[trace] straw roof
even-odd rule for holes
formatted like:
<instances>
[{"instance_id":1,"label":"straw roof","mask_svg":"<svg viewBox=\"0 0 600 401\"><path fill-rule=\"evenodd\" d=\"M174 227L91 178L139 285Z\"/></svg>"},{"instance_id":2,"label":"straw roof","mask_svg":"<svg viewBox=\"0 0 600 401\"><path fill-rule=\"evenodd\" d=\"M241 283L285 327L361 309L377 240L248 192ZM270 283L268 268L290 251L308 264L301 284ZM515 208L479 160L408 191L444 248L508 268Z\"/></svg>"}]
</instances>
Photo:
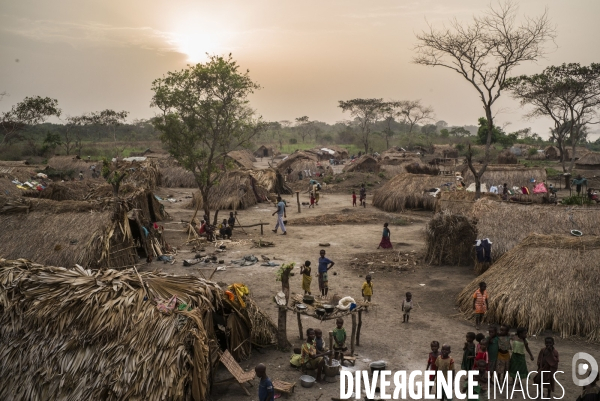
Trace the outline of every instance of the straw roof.
<instances>
[{"instance_id":1,"label":"straw roof","mask_svg":"<svg viewBox=\"0 0 600 401\"><path fill-rule=\"evenodd\" d=\"M315 154L309 153L302 151L297 151L290 155L284 160L277 164L277 169L284 173L291 165L293 170L301 170L295 165L301 163L314 165L313 171L316 169L316 164L317 158Z\"/></svg>"},{"instance_id":2,"label":"straw roof","mask_svg":"<svg viewBox=\"0 0 600 401\"><path fill-rule=\"evenodd\" d=\"M161 186L171 188L194 188L199 187L192 172L182 167L178 166L167 166L165 167L160 167L159 169L161 176Z\"/></svg>"},{"instance_id":3,"label":"straw roof","mask_svg":"<svg viewBox=\"0 0 600 401\"><path fill-rule=\"evenodd\" d=\"M502 185L503 183L507 183L509 187L516 186L526 186L530 184L530 179L533 178L537 181L545 181L547 177L545 168L538 167L530 168L518 165L488 165L486 170L481 179L481 182L491 185ZM475 182L474 176L469 168L463 176L465 184Z\"/></svg>"},{"instance_id":4,"label":"straw roof","mask_svg":"<svg viewBox=\"0 0 600 401\"><path fill-rule=\"evenodd\" d=\"M102 167L102 161L92 161L88 162L73 156L54 156L48 160L48 167L52 169L66 172L70 171L74 173L74 177L78 175L80 171L83 173L85 179L89 179L92 180L92 172L89 168L94 164L99 172ZM94 180L102 181L103 177L99 177Z\"/></svg>"},{"instance_id":5,"label":"straw roof","mask_svg":"<svg viewBox=\"0 0 600 401\"><path fill-rule=\"evenodd\" d=\"M400 173L394 177L380 188L374 192L373 201L373 205L388 212L398 212L406 209L421 208L428 210L434 210L437 199L424 191L434 188L439 188L444 184L454 179L442 176L435 176L420 174Z\"/></svg>"},{"instance_id":6,"label":"straw roof","mask_svg":"<svg viewBox=\"0 0 600 401\"><path fill-rule=\"evenodd\" d=\"M294 191L287 185L280 171L271 167L266 169L254 170L250 170L249 173L256 181L257 185L265 189L270 193L285 194L290 194Z\"/></svg>"},{"instance_id":7,"label":"straw roof","mask_svg":"<svg viewBox=\"0 0 600 401\"><path fill-rule=\"evenodd\" d=\"M474 222L462 215L452 214L449 210L435 215L427 224L425 233L427 247L425 261L430 264L443 265L471 265L473 261L473 244L477 237L477 234ZM460 242L456 241L460 238Z\"/></svg>"},{"instance_id":8,"label":"straw roof","mask_svg":"<svg viewBox=\"0 0 600 401\"><path fill-rule=\"evenodd\" d=\"M41 400L181 400L203 401L208 399L214 370L218 362L219 342L213 328L213 316L217 315L232 329L221 346L228 347L233 354L236 347L243 347L240 329L250 334L252 341L264 346L263 339L272 340L275 330L273 323L247 298L248 306L243 311L237 302L230 302L217 285L194 276L171 276L159 273L139 272L134 269L93 271L82 268L68 269L36 265L23 260L14 261L0 260L0 336L0 353L3 357L0 372L4 385L0 387L0 398L18 401ZM176 308L169 315L158 312L156 299L167 299L175 295L182 310ZM266 329L268 336L256 332Z\"/></svg>"},{"instance_id":9,"label":"straw roof","mask_svg":"<svg viewBox=\"0 0 600 401\"><path fill-rule=\"evenodd\" d=\"M254 167L253 162L257 161L256 160L253 154L249 150L243 149L245 150L237 150L231 151L227 153L227 157L231 158L233 160L237 167L245 169L253 169Z\"/></svg>"},{"instance_id":10,"label":"straw roof","mask_svg":"<svg viewBox=\"0 0 600 401\"><path fill-rule=\"evenodd\" d=\"M558 159L558 158L560 154L560 150L555 146L549 146L544 149L544 152L549 159Z\"/></svg>"},{"instance_id":11,"label":"straw roof","mask_svg":"<svg viewBox=\"0 0 600 401\"><path fill-rule=\"evenodd\" d=\"M563 337L575 335L584 337L592 341L600 341L600 307L600 294L596 291L584 291L593 283L600 282L600 238L593 236L576 237L563 235L548 235L532 234L524 239L480 276L467 285L457 298L462 312L472 314L472 296L481 281L486 282L489 295L489 307L486 317L488 321L518 327L527 327L530 334L538 334L547 329L557 332Z\"/></svg>"},{"instance_id":12,"label":"straw roof","mask_svg":"<svg viewBox=\"0 0 600 401\"><path fill-rule=\"evenodd\" d=\"M435 144L437 145L433 145L433 155L434 157L445 158L458 158L459 154L458 149L456 149L453 145L447 144Z\"/></svg>"},{"instance_id":13,"label":"straw roof","mask_svg":"<svg viewBox=\"0 0 600 401\"><path fill-rule=\"evenodd\" d=\"M587 154L583 155L580 159L576 161L575 165L579 168L600 168L600 152L588 152Z\"/></svg>"},{"instance_id":14,"label":"straw roof","mask_svg":"<svg viewBox=\"0 0 600 401\"><path fill-rule=\"evenodd\" d=\"M475 192L470 192L463 190L459 190L457 191L445 191L441 193L435 209L436 213L447 211L456 214L469 215L469 214L477 199ZM480 195L488 200L501 201L501 196L487 192Z\"/></svg>"},{"instance_id":15,"label":"straw roof","mask_svg":"<svg viewBox=\"0 0 600 401\"><path fill-rule=\"evenodd\" d=\"M343 169L344 172L362 171L363 172L375 172L373 173L379 172L380 168L378 160L373 157L369 155L363 155L357 159L352 162L345 165Z\"/></svg>"},{"instance_id":16,"label":"straw roof","mask_svg":"<svg viewBox=\"0 0 600 401\"><path fill-rule=\"evenodd\" d=\"M577 146L575 150L575 158L578 159L582 158L585 155L590 152L592 152L590 150L584 147ZM571 160L572 154L572 149L569 145L565 150L566 158L566 160Z\"/></svg>"}]
</instances>

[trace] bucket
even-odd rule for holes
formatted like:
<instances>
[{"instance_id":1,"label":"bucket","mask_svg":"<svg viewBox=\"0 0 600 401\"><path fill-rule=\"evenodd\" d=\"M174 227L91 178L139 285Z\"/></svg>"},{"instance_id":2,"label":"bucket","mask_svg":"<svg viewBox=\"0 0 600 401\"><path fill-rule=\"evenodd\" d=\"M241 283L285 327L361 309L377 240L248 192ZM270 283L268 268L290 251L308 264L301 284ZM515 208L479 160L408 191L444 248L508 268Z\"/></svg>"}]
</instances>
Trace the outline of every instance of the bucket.
<instances>
[{"instance_id":1,"label":"bucket","mask_svg":"<svg viewBox=\"0 0 600 401\"><path fill-rule=\"evenodd\" d=\"M375 361L377 362L373 362L369 365L372 374L376 371L381 371L386 369L387 365L388 364L384 361Z\"/></svg>"}]
</instances>

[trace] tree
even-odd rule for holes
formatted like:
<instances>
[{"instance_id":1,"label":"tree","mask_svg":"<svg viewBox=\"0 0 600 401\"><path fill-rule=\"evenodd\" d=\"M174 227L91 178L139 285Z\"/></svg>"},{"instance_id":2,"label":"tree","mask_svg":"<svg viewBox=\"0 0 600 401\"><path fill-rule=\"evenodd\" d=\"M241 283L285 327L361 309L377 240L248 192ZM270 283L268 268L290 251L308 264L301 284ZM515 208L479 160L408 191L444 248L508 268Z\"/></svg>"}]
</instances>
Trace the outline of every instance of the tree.
<instances>
[{"instance_id":1,"label":"tree","mask_svg":"<svg viewBox=\"0 0 600 401\"><path fill-rule=\"evenodd\" d=\"M389 140L396 134L392 129L392 125L395 121L395 117L398 117L398 112L399 102L393 101L385 102L382 107L382 116L385 123L385 127L383 130L383 135L385 139L386 143L386 149L390 148Z\"/></svg>"},{"instance_id":2,"label":"tree","mask_svg":"<svg viewBox=\"0 0 600 401\"><path fill-rule=\"evenodd\" d=\"M402 117L404 121L409 127L409 134L411 133L415 125L419 123L424 122L433 121L434 117L434 113L433 109L429 106L425 106L421 104L421 100L409 101L402 101L398 102L398 106L399 110L398 115Z\"/></svg>"},{"instance_id":3,"label":"tree","mask_svg":"<svg viewBox=\"0 0 600 401\"><path fill-rule=\"evenodd\" d=\"M303 143L305 142L305 138L306 136L310 136L311 130L311 124L312 122L310 121L308 116L303 116L295 119L296 123L296 129L298 132L301 138Z\"/></svg>"},{"instance_id":4,"label":"tree","mask_svg":"<svg viewBox=\"0 0 600 401\"><path fill-rule=\"evenodd\" d=\"M44 140L43 143L42 153L45 154L49 152L50 151L54 152L55 148L61 145L61 137L59 133L56 133L48 131Z\"/></svg>"},{"instance_id":5,"label":"tree","mask_svg":"<svg viewBox=\"0 0 600 401\"><path fill-rule=\"evenodd\" d=\"M5 112L0 115L0 134L2 138L0 145L9 145L16 141L23 139L20 133L29 125L33 125L42 123L52 116L60 116L61 110L58 106L58 101L47 97L43 98L39 96L34 97L27 97L22 101L13 106L9 111ZM1 98L6 94L2 94Z\"/></svg>"},{"instance_id":6,"label":"tree","mask_svg":"<svg viewBox=\"0 0 600 401\"><path fill-rule=\"evenodd\" d=\"M515 98L519 99L522 105L530 105L534 108L527 116L531 118L541 116L549 117L553 120L554 126L550 134L560 150L563 172L571 172L574 166L576 146L584 140L585 128L588 124L594 124L599 122L597 119L600 106L600 64L593 63L589 66L581 66L577 63L570 63L546 68L542 73L529 76L522 76L509 79L505 84L505 88L509 90ZM567 168L565 158L567 143L572 148L570 164Z\"/></svg>"},{"instance_id":7,"label":"tree","mask_svg":"<svg viewBox=\"0 0 600 401\"><path fill-rule=\"evenodd\" d=\"M263 131L265 125L250 107L247 97L261 87L251 80L248 70L241 72L239 65L230 57L210 56L209 61L197 64L180 71L168 72L167 76L155 80L152 85L153 95L152 104L161 110L162 114L153 120L156 127L161 133L161 139L169 151L182 166L193 173L202 196L205 213L210 216L208 195L212 187L218 182L219 161L229 151L249 143L257 134Z\"/></svg>"},{"instance_id":8,"label":"tree","mask_svg":"<svg viewBox=\"0 0 600 401\"><path fill-rule=\"evenodd\" d=\"M375 99L356 99L345 101L339 101L339 106L344 112L349 111L352 117L354 117L357 121L361 136L361 142L365 148L365 153L369 153L371 128L378 120L382 115L382 113L385 108L385 103L380 99Z\"/></svg>"},{"instance_id":9,"label":"tree","mask_svg":"<svg viewBox=\"0 0 600 401\"><path fill-rule=\"evenodd\" d=\"M421 127L421 132L426 135L429 136L435 135L438 127L434 124L428 124Z\"/></svg>"},{"instance_id":10,"label":"tree","mask_svg":"<svg viewBox=\"0 0 600 401\"><path fill-rule=\"evenodd\" d=\"M120 185L122 181L127 175L126 171L119 172L117 169L112 170L110 161L104 157L101 173L103 177L112 187L114 198L118 197L119 193Z\"/></svg>"},{"instance_id":11,"label":"tree","mask_svg":"<svg viewBox=\"0 0 600 401\"><path fill-rule=\"evenodd\" d=\"M115 151L117 151L116 144L116 128L120 125L125 123L129 112L125 111L116 111L109 109L107 109L100 112L93 113L88 116L88 119L91 124L95 124L107 127L109 131L113 134L114 145L115 147ZM116 153L115 157L119 155Z\"/></svg>"},{"instance_id":12,"label":"tree","mask_svg":"<svg viewBox=\"0 0 600 401\"><path fill-rule=\"evenodd\" d=\"M513 3L507 0L496 8L491 7L485 15L480 17L475 16L470 24L464 24L454 20L450 22L450 27L436 30L430 25L429 30L417 35L418 43L416 47L417 56L413 59L416 64L434 67L439 66L447 68L459 74L470 83L477 92L482 103L488 125L488 135L485 146L484 161L478 172L468 157L468 165L475 178L476 196L480 197L481 178L485 172L491 159L490 150L493 128L493 106L499 97L510 72L517 66L524 62L537 60L546 54L545 43L555 38L555 29L551 24L546 12L536 18L525 18L521 24L516 21L518 7Z\"/></svg>"},{"instance_id":13,"label":"tree","mask_svg":"<svg viewBox=\"0 0 600 401\"><path fill-rule=\"evenodd\" d=\"M443 138L448 138L450 134L447 128L444 128L440 130L440 136Z\"/></svg>"},{"instance_id":14,"label":"tree","mask_svg":"<svg viewBox=\"0 0 600 401\"><path fill-rule=\"evenodd\" d=\"M452 127L449 132L450 135L457 137L466 137L471 135L471 133L469 131L462 127Z\"/></svg>"}]
</instances>

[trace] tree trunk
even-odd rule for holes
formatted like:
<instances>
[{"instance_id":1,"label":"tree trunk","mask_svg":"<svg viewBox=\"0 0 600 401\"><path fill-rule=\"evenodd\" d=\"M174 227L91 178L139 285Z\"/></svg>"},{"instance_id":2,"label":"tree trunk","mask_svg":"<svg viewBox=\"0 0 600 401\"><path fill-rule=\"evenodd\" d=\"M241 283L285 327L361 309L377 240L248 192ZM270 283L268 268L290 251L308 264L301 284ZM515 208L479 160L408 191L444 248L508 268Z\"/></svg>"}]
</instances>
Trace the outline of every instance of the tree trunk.
<instances>
[{"instance_id":1,"label":"tree trunk","mask_svg":"<svg viewBox=\"0 0 600 401\"><path fill-rule=\"evenodd\" d=\"M217 226L218 222L217 224L219 210L217 209L215 212L213 223L214 226Z\"/></svg>"},{"instance_id":2,"label":"tree trunk","mask_svg":"<svg viewBox=\"0 0 600 401\"><path fill-rule=\"evenodd\" d=\"M287 308L284 306L279 306L278 311L278 323L277 338L278 348L281 350L285 350L290 349L291 345L287 338Z\"/></svg>"}]
</instances>

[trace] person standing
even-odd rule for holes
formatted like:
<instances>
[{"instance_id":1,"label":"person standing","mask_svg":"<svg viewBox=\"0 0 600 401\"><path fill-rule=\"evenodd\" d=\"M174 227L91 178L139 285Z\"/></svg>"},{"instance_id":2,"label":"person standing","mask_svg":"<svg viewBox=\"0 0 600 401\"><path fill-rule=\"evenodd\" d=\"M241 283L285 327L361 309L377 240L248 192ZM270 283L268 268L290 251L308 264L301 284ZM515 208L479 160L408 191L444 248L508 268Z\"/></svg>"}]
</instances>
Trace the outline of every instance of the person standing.
<instances>
[{"instance_id":1,"label":"person standing","mask_svg":"<svg viewBox=\"0 0 600 401\"><path fill-rule=\"evenodd\" d=\"M364 184L361 184L360 195L360 199L359 197L360 203L360 205L366 208L366 189Z\"/></svg>"},{"instance_id":2,"label":"person standing","mask_svg":"<svg viewBox=\"0 0 600 401\"><path fill-rule=\"evenodd\" d=\"M287 217L286 212L286 208L285 204L282 200L281 196L278 196L277 199L278 203L277 204L277 209L272 215L273 217L276 213L277 215L277 222L274 230L271 230L275 233L277 233L278 228L281 227L282 231L282 235L286 235L287 234L283 219Z\"/></svg>"},{"instance_id":3,"label":"person standing","mask_svg":"<svg viewBox=\"0 0 600 401\"><path fill-rule=\"evenodd\" d=\"M484 316L487 311L488 307L488 294L486 290L487 286L485 282L479 282L479 289L474 292L473 299L473 308L475 312L476 325L476 329L479 330L482 321Z\"/></svg>"},{"instance_id":4,"label":"person standing","mask_svg":"<svg viewBox=\"0 0 600 401\"><path fill-rule=\"evenodd\" d=\"M540 386L540 398L543 398L543 389L546 388L548 392L548 396L546 399L552 398L552 394L555 390L555 381L556 383L555 374L558 369L559 359L559 355L557 351L554 347L554 341L553 337L545 337L545 347L540 350L537 361L538 373L534 379L534 382Z\"/></svg>"},{"instance_id":5,"label":"person standing","mask_svg":"<svg viewBox=\"0 0 600 401\"><path fill-rule=\"evenodd\" d=\"M325 257L326 252L322 249L320 252L320 257L318 261L318 268L319 288L321 292L321 296L324 298L328 295L328 271L334 266L334 262L329 259Z\"/></svg>"},{"instance_id":6,"label":"person standing","mask_svg":"<svg viewBox=\"0 0 600 401\"><path fill-rule=\"evenodd\" d=\"M300 273L302 276L302 289L304 290L304 294L307 295L311 295L311 290L310 288L312 280L311 273L311 266L310 268L311 262L306 260L303 266L301 266Z\"/></svg>"},{"instance_id":7,"label":"person standing","mask_svg":"<svg viewBox=\"0 0 600 401\"><path fill-rule=\"evenodd\" d=\"M259 401L274 401L274 387L270 378L266 374L266 366L261 363L255 367L255 371L258 378L260 378L260 382L258 388L258 397Z\"/></svg>"},{"instance_id":8,"label":"person standing","mask_svg":"<svg viewBox=\"0 0 600 401\"><path fill-rule=\"evenodd\" d=\"M352 192L352 204L354 208L357 204L356 203L356 194L354 189Z\"/></svg>"},{"instance_id":9,"label":"person standing","mask_svg":"<svg viewBox=\"0 0 600 401\"><path fill-rule=\"evenodd\" d=\"M389 223L384 223L383 228L382 238L379 245L377 249L383 248L385 249L389 249L393 248L392 244L390 240L390 231L388 227Z\"/></svg>"},{"instance_id":10,"label":"person standing","mask_svg":"<svg viewBox=\"0 0 600 401\"><path fill-rule=\"evenodd\" d=\"M227 222L228 222L228 225L233 229L235 225L236 219L234 215L234 212L230 212L230 215Z\"/></svg>"}]
</instances>

